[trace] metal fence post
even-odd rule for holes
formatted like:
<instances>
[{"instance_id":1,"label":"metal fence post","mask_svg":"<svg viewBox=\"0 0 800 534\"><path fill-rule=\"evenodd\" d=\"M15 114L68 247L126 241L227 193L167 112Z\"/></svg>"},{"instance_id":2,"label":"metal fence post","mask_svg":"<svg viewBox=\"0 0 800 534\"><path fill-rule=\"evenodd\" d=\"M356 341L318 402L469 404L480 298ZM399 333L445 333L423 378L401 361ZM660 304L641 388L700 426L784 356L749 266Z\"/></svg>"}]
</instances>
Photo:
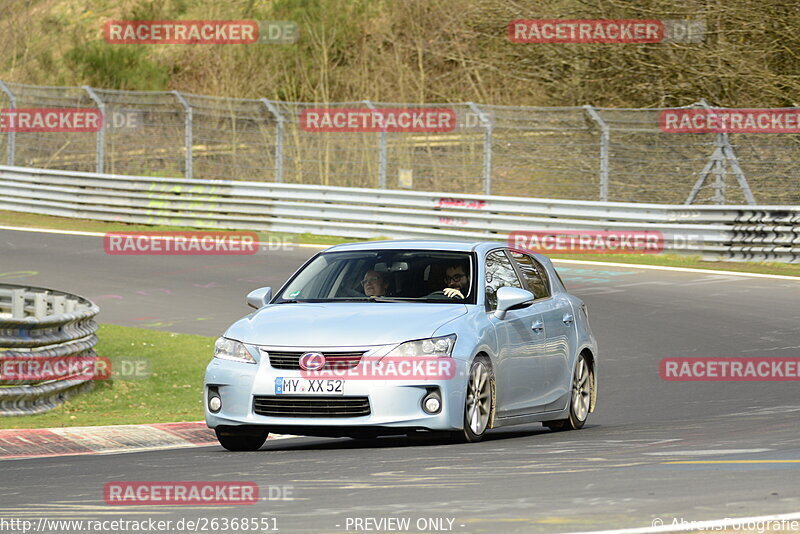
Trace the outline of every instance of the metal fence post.
<instances>
[{"instance_id":1,"label":"metal fence post","mask_svg":"<svg viewBox=\"0 0 800 534\"><path fill-rule=\"evenodd\" d=\"M193 124L193 116L192 107L184 97L177 90L172 92L176 97L179 103L183 106L185 115L185 169L184 174L185 178L193 178L193 132L192 128Z\"/></svg>"},{"instance_id":2,"label":"metal fence post","mask_svg":"<svg viewBox=\"0 0 800 534\"><path fill-rule=\"evenodd\" d=\"M725 181L726 173L726 167L725 158L721 157L718 161L713 170L715 177L713 188L715 192L712 198L716 205L721 205L725 204L726 198L726 185ZM724 155L722 149L725 143L723 136L726 134L719 133L715 139L715 145L719 151L719 153Z\"/></svg>"},{"instance_id":3,"label":"metal fence post","mask_svg":"<svg viewBox=\"0 0 800 534\"><path fill-rule=\"evenodd\" d=\"M16 137L14 131L10 130L7 134L7 164L10 166L14 166ZM8 96L10 109L16 109L16 99L14 94L3 81L0 81L0 89Z\"/></svg>"},{"instance_id":4,"label":"metal fence post","mask_svg":"<svg viewBox=\"0 0 800 534\"><path fill-rule=\"evenodd\" d=\"M609 156L610 134L610 129L608 125L597 112L593 106L585 104L584 108L590 117L601 129L600 150L600 172L599 176L600 186L600 200L604 202L608 202L609 192Z\"/></svg>"},{"instance_id":5,"label":"metal fence post","mask_svg":"<svg viewBox=\"0 0 800 534\"><path fill-rule=\"evenodd\" d=\"M379 156L378 179L378 187L381 189L386 189L387 185L387 150L388 142L386 129L385 128L380 131L379 146ZM365 105L372 111L378 111L376 107L368 100L364 100Z\"/></svg>"},{"instance_id":6,"label":"metal fence post","mask_svg":"<svg viewBox=\"0 0 800 534\"><path fill-rule=\"evenodd\" d=\"M734 174L746 200L749 205L756 205L756 201L750 188L743 171L739 165L738 159L734 153L727 134L723 134L723 145L722 150L727 160L730 164Z\"/></svg>"},{"instance_id":7,"label":"metal fence post","mask_svg":"<svg viewBox=\"0 0 800 534\"><path fill-rule=\"evenodd\" d=\"M275 155L275 182L280 184L283 180L283 152L284 130L284 124L285 120L275 105L265 98L260 99L260 100L274 116L276 121Z\"/></svg>"},{"instance_id":8,"label":"metal fence post","mask_svg":"<svg viewBox=\"0 0 800 534\"><path fill-rule=\"evenodd\" d=\"M491 194L491 180L492 164L493 142L493 125L491 120L474 102L467 102L467 104L479 119L484 129L484 144L483 167L483 193L487 195Z\"/></svg>"},{"instance_id":9,"label":"metal fence post","mask_svg":"<svg viewBox=\"0 0 800 534\"><path fill-rule=\"evenodd\" d=\"M104 159L105 143L106 119L105 104L99 97L92 88L87 85L82 87L88 94L90 98L94 101L101 113L101 118L102 120L101 127L97 134L96 163L96 173L104 173Z\"/></svg>"}]
</instances>

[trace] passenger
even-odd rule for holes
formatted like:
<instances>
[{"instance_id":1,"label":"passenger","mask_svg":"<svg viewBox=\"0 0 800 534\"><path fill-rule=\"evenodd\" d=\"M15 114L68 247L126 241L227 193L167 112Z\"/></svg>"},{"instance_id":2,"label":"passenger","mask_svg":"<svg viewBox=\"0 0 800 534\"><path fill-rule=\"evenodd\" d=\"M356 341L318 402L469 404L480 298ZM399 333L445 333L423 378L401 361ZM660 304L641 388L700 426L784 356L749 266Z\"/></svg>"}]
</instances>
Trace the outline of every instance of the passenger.
<instances>
[{"instance_id":1,"label":"passenger","mask_svg":"<svg viewBox=\"0 0 800 534\"><path fill-rule=\"evenodd\" d=\"M446 297L454 298L457 297L461 299L465 299L465 294L469 292L470 280L464 265L459 262L454 264L450 264L446 267L444 281L446 287L442 290Z\"/></svg>"},{"instance_id":2,"label":"passenger","mask_svg":"<svg viewBox=\"0 0 800 534\"><path fill-rule=\"evenodd\" d=\"M388 290L389 284L387 273L379 271L369 270L365 274L361 282L364 292L366 296L385 296Z\"/></svg>"}]
</instances>

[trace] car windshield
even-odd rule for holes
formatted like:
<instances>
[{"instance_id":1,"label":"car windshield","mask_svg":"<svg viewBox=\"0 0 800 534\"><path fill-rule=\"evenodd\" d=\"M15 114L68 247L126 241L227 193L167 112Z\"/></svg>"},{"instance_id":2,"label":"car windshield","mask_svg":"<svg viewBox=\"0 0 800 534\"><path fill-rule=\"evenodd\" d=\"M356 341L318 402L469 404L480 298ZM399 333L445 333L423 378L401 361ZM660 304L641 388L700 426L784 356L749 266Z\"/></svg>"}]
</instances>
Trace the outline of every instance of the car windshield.
<instances>
[{"instance_id":1,"label":"car windshield","mask_svg":"<svg viewBox=\"0 0 800 534\"><path fill-rule=\"evenodd\" d=\"M353 252L332 252L320 254L295 275L275 302L314 302L335 301L460 303L475 304L474 273L474 259L472 253L425 250L370 250Z\"/></svg>"}]
</instances>

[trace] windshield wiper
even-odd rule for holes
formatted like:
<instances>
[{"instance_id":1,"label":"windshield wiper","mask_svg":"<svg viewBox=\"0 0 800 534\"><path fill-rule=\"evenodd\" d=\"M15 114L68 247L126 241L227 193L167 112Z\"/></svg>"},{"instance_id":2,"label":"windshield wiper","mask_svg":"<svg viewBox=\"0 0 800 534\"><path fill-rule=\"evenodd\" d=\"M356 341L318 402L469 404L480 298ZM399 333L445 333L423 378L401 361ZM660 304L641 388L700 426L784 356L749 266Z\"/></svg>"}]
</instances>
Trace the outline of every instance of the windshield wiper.
<instances>
[{"instance_id":1,"label":"windshield wiper","mask_svg":"<svg viewBox=\"0 0 800 534\"><path fill-rule=\"evenodd\" d=\"M296 303L304 302L305 303L324 303L347 302L385 302L394 303L414 301L424 302L418 298L408 297L391 298L376 296L370 296L368 297L355 297L343 298L321 299L307 299L302 301L291 299L286 299L275 303L275 304Z\"/></svg>"},{"instance_id":2,"label":"windshield wiper","mask_svg":"<svg viewBox=\"0 0 800 534\"><path fill-rule=\"evenodd\" d=\"M378 296L371 296L367 298L371 301L378 302L395 302L393 303L402 302L407 302L410 300L417 300L412 298L404 298L406 299L400 298L396 299Z\"/></svg>"},{"instance_id":3,"label":"windshield wiper","mask_svg":"<svg viewBox=\"0 0 800 534\"><path fill-rule=\"evenodd\" d=\"M371 296L367 297L355 297L341 298L327 299L323 302L406 302L409 300L417 300L412 298L404 299L399 298L397 299L390 298L378 296Z\"/></svg>"}]
</instances>

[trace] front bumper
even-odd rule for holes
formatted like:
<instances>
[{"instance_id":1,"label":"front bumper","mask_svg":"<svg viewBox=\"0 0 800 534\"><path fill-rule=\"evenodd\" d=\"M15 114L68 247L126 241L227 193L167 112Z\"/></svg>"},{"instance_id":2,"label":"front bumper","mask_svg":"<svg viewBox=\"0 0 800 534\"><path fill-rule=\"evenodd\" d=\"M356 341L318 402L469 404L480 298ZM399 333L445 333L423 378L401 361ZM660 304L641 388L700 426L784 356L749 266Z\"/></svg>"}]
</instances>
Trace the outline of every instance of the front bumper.
<instances>
[{"instance_id":1,"label":"front bumper","mask_svg":"<svg viewBox=\"0 0 800 534\"><path fill-rule=\"evenodd\" d=\"M283 431L315 427L328 429L334 434L341 429L341 435L348 435L347 429L406 429L457 430L462 428L467 380L468 362L462 359L452 358L455 370L453 379L351 379L344 377L343 394L330 398L368 397L370 415L351 417L281 417L258 415L254 410L254 397L276 396L275 385L276 378L302 378L300 370L274 369L265 357L256 364L251 364L214 358L208 366L205 374L204 405L206 423L211 428L226 426L263 426L267 428L279 428ZM422 399L434 388L439 390L442 400L441 412L431 415L422 410ZM215 388L222 401L222 409L216 413L211 412L208 406L209 388ZM303 398L325 399L325 395L303 396ZM283 399L295 395L279 395Z\"/></svg>"}]
</instances>

